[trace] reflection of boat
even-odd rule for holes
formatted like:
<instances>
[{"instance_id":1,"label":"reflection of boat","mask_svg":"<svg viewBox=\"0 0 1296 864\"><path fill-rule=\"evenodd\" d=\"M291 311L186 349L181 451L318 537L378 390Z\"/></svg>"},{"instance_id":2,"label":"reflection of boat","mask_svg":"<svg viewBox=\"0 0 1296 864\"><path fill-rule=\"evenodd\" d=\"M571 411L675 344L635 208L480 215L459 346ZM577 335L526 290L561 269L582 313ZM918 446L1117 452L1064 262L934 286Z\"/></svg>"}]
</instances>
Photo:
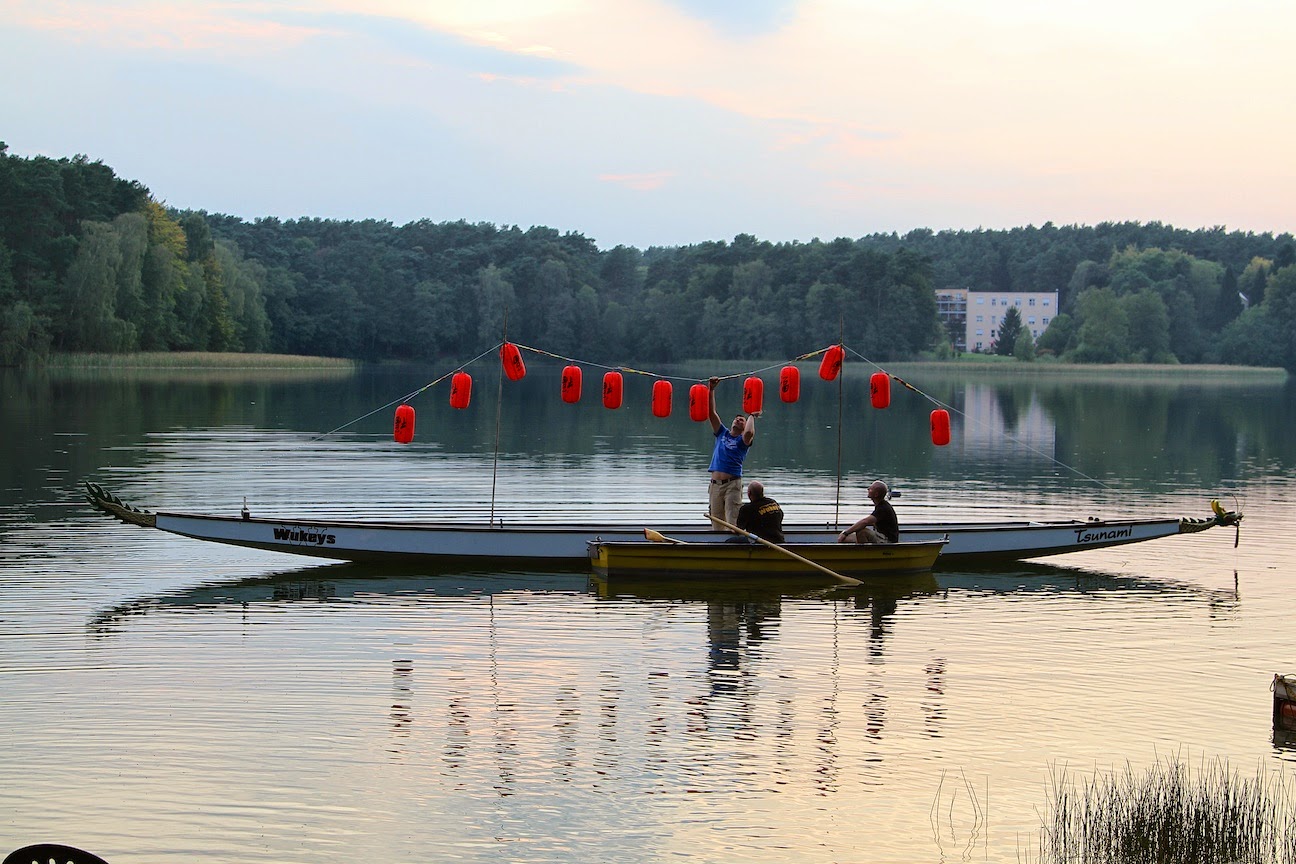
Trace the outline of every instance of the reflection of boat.
<instances>
[{"instance_id":1,"label":"reflection of boat","mask_svg":"<svg viewBox=\"0 0 1296 864\"><path fill-rule=\"evenodd\" d=\"M208 611L219 607L321 602L363 603L391 597L409 598L412 602L428 599L496 596L517 593L585 593L590 587L586 571L555 568L520 570L411 567L398 565L350 562L319 565L233 581L198 585L183 590L134 599L98 613L90 622L91 629L106 632L129 618L162 613L179 614Z\"/></svg>"},{"instance_id":2,"label":"reflection of boat","mask_svg":"<svg viewBox=\"0 0 1296 864\"><path fill-rule=\"evenodd\" d=\"M608 579L596 577L590 581L592 592L602 600L654 600L716 602L775 602L787 598L851 600L859 607L879 599L893 603L902 598L935 594L940 590L934 572L928 570L909 574L862 575L859 585L841 585L817 576L807 576L805 580L736 577L722 580L686 580L648 576Z\"/></svg>"},{"instance_id":3,"label":"reflection of boat","mask_svg":"<svg viewBox=\"0 0 1296 864\"><path fill-rule=\"evenodd\" d=\"M786 543L776 548L746 542L706 543L664 543L644 541L591 541L588 554L594 571L603 577L632 576L704 577L710 579L728 577L746 577L763 575L826 578L813 564L846 576L919 572L931 570L946 541L942 540L874 545L830 542L808 543Z\"/></svg>"},{"instance_id":4,"label":"reflection of boat","mask_svg":"<svg viewBox=\"0 0 1296 864\"><path fill-rule=\"evenodd\" d=\"M618 542L642 540L644 525L482 525L446 522L392 522L252 517L247 511L229 517L137 510L95 484L87 484L88 500L96 509L129 523L206 541L334 560L369 561L431 560L464 561L565 562L569 567L586 563L588 541ZM1081 520L974 523L903 524L901 541L924 542L949 537L939 562L942 566L952 561L965 564L1024 559L1101 548L1202 531L1218 525L1239 525L1242 515L1213 503L1216 515L1200 519ZM734 535L691 524L650 526L692 543L724 543ZM837 526L789 526L783 531L789 543L822 543L833 540Z\"/></svg>"},{"instance_id":5,"label":"reflection of boat","mask_svg":"<svg viewBox=\"0 0 1296 864\"><path fill-rule=\"evenodd\" d=\"M1296 732L1296 675L1283 675L1275 674L1271 687L1273 694L1273 722L1275 730L1286 732Z\"/></svg>"}]
</instances>

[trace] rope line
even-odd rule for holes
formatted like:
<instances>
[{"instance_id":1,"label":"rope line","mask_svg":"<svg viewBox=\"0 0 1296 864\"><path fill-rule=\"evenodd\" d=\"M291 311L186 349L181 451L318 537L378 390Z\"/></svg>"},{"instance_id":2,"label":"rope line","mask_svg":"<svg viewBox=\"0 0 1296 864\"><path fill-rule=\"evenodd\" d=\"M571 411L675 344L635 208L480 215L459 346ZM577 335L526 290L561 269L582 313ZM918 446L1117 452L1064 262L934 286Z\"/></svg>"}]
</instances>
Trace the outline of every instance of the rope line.
<instances>
[{"instance_id":1,"label":"rope line","mask_svg":"<svg viewBox=\"0 0 1296 864\"><path fill-rule=\"evenodd\" d=\"M466 362L400 398L391 401L312 439L316 441L345 429L394 406L408 402L487 356L500 350L505 343L499 342ZM889 371L873 360L855 349L839 342L845 352L876 370L888 375L890 379L934 405L957 415L968 425L987 430L987 425L976 421L965 412L940 400ZM520 349L555 360L605 370L678 381L700 381L696 377L674 375L637 369L629 366L604 364L563 355L520 343L513 343ZM1006 432L1005 438L1061 468L1106 489L1113 488L1104 482L1060 461L1055 457ZM831 345L796 356L787 361L753 369L749 371L716 376L720 380L732 380L760 374L789 363L802 362L819 356L836 346Z\"/></svg>"},{"instance_id":2,"label":"rope line","mask_svg":"<svg viewBox=\"0 0 1296 864\"><path fill-rule=\"evenodd\" d=\"M987 424L979 423L966 413L934 397L890 372L869 358L852 348L846 346L846 351L881 372L888 375L891 379L935 405L961 417L966 424L989 431ZM1105 489L1113 489L1108 484L1060 461L1055 457L1008 433L1002 433L1005 438L1054 464L1058 467L1066 470Z\"/></svg>"}]
</instances>

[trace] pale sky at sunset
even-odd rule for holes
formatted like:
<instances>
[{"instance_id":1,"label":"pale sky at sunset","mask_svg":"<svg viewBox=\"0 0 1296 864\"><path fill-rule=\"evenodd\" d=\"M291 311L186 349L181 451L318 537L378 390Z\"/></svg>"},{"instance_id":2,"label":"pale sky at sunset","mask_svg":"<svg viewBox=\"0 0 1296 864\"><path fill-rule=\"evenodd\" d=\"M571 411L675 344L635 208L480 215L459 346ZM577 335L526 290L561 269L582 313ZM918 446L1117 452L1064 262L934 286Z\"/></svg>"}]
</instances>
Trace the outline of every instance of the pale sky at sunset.
<instances>
[{"instance_id":1,"label":"pale sky at sunset","mask_svg":"<svg viewBox=\"0 0 1296 864\"><path fill-rule=\"evenodd\" d=\"M84 154L143 184L169 205L245 216L459 220L581 232L603 247L685 244L749 233L770 242L860 236L880 231L1158 220L1184 228L1296 231L1296 3L1291 0L1003 0L908 2L904 0L463 0L118 0L0 0L0 137L16 156Z\"/></svg>"}]
</instances>

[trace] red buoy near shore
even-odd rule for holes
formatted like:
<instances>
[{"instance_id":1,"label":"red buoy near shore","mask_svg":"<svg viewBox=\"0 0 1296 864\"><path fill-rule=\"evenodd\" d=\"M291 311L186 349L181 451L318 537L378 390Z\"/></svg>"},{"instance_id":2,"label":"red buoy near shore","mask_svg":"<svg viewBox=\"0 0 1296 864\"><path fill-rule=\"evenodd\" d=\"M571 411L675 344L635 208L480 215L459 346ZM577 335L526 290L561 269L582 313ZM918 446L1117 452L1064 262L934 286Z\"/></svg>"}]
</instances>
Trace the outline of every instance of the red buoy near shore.
<instances>
[{"instance_id":1,"label":"red buoy near shore","mask_svg":"<svg viewBox=\"0 0 1296 864\"><path fill-rule=\"evenodd\" d=\"M819 374L822 379L828 381L835 380L841 369L844 359L844 348L840 345L834 345L827 349L821 362Z\"/></svg>"},{"instance_id":2,"label":"red buoy near shore","mask_svg":"<svg viewBox=\"0 0 1296 864\"><path fill-rule=\"evenodd\" d=\"M666 380L656 380L652 388L652 412L656 417L663 418L670 415L673 388L670 382Z\"/></svg>"},{"instance_id":3,"label":"red buoy near shore","mask_svg":"<svg viewBox=\"0 0 1296 864\"><path fill-rule=\"evenodd\" d=\"M619 371L608 371L603 378L603 403L605 408L616 410L621 407L623 398L623 377Z\"/></svg>"},{"instance_id":4,"label":"red buoy near shore","mask_svg":"<svg viewBox=\"0 0 1296 864\"><path fill-rule=\"evenodd\" d=\"M453 408L463 409L468 407L471 396L472 379L468 373L461 371L454 374L451 379L450 404Z\"/></svg>"},{"instance_id":5,"label":"red buoy near shore","mask_svg":"<svg viewBox=\"0 0 1296 864\"><path fill-rule=\"evenodd\" d=\"M561 399L567 403L574 403L580 400L582 385L582 373L580 367L575 365L567 365L563 370L561 380Z\"/></svg>"},{"instance_id":6,"label":"red buoy near shore","mask_svg":"<svg viewBox=\"0 0 1296 864\"><path fill-rule=\"evenodd\" d=\"M707 384L697 383L690 387L689 394L689 415L691 420L698 422L706 421L709 417L709 389Z\"/></svg>"},{"instance_id":7,"label":"red buoy near shore","mask_svg":"<svg viewBox=\"0 0 1296 864\"><path fill-rule=\"evenodd\" d=\"M796 402L799 398L800 384L800 372L796 366L790 365L783 368L780 373L780 386L779 390L781 401L788 403Z\"/></svg>"},{"instance_id":8,"label":"red buoy near shore","mask_svg":"<svg viewBox=\"0 0 1296 864\"><path fill-rule=\"evenodd\" d=\"M890 403L890 376L884 372L876 372L871 376L870 383L871 402L874 408L881 409L887 408Z\"/></svg>"},{"instance_id":9,"label":"red buoy near shore","mask_svg":"<svg viewBox=\"0 0 1296 864\"><path fill-rule=\"evenodd\" d=\"M525 365L519 348L513 343L505 342L500 349L500 356L505 374L510 380L517 381L524 377L526 373Z\"/></svg>"},{"instance_id":10,"label":"red buoy near shore","mask_svg":"<svg viewBox=\"0 0 1296 864\"><path fill-rule=\"evenodd\" d=\"M415 412L411 405L403 404L398 406L395 413L393 437L396 443L406 444L410 443L414 437L415 425Z\"/></svg>"},{"instance_id":11,"label":"red buoy near shore","mask_svg":"<svg viewBox=\"0 0 1296 864\"><path fill-rule=\"evenodd\" d=\"M931 412L931 436L933 444L940 446L948 445L951 439L950 432L950 417L948 411L944 409L937 409Z\"/></svg>"}]
</instances>

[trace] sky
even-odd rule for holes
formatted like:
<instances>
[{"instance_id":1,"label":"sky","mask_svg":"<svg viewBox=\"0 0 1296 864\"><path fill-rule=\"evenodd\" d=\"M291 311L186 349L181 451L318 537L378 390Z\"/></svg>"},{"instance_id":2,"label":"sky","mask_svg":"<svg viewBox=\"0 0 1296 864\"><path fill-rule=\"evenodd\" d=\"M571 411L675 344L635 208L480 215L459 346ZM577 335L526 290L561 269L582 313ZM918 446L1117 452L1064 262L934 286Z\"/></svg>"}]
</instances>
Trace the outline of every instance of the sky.
<instances>
[{"instance_id":1,"label":"sky","mask_svg":"<svg viewBox=\"0 0 1296 864\"><path fill-rule=\"evenodd\" d=\"M861 236L875 233L1135 221L1272 233L1296 231L1296 2L1286 0L419 0L0 0L0 136L14 156L86 157L102 161L170 206L244 217L465 221L577 231L604 248L684 245L750 234L773 243Z\"/></svg>"}]
</instances>

